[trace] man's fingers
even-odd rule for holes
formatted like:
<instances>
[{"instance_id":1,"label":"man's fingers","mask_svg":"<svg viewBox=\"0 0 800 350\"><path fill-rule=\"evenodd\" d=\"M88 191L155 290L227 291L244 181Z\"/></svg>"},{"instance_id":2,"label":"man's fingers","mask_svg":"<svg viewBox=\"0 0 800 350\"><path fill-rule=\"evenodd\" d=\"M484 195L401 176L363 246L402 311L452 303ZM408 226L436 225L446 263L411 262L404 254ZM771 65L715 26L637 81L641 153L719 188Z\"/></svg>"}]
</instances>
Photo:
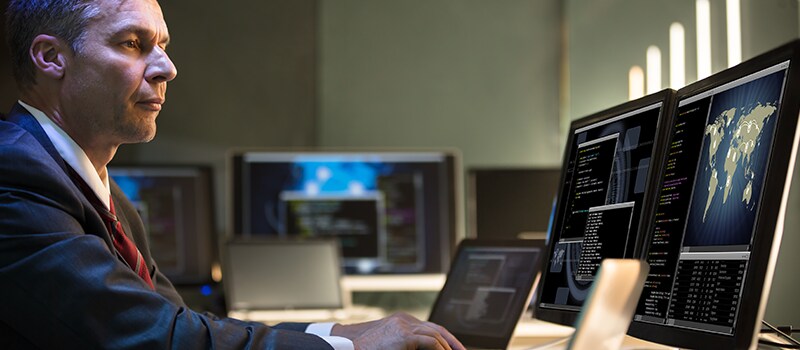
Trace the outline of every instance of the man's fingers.
<instances>
[{"instance_id":1,"label":"man's fingers","mask_svg":"<svg viewBox=\"0 0 800 350\"><path fill-rule=\"evenodd\" d=\"M419 334L423 334L436 340L444 350L465 350L465 347L452 334L443 327L435 323L420 321L412 316L404 313L399 313L394 315L398 319L414 325L415 327L414 333Z\"/></svg>"},{"instance_id":2,"label":"man's fingers","mask_svg":"<svg viewBox=\"0 0 800 350\"><path fill-rule=\"evenodd\" d=\"M414 343L417 345L417 349L430 350L451 350L449 346L443 345L435 337L431 337L426 335L418 335L418 334L411 337Z\"/></svg>"},{"instance_id":3,"label":"man's fingers","mask_svg":"<svg viewBox=\"0 0 800 350\"><path fill-rule=\"evenodd\" d=\"M414 334L426 336L436 340L436 341L442 348L448 350L452 350L445 338L434 328L429 325L423 323L415 326L412 331Z\"/></svg>"},{"instance_id":4,"label":"man's fingers","mask_svg":"<svg viewBox=\"0 0 800 350\"><path fill-rule=\"evenodd\" d=\"M463 346L452 334L442 327L434 323L421 321L406 313L398 313L370 324L361 324L356 326L364 327L363 331L354 339L354 343L358 349L412 348L430 350L464 350ZM334 328L337 333L351 330L344 327Z\"/></svg>"},{"instance_id":5,"label":"man's fingers","mask_svg":"<svg viewBox=\"0 0 800 350\"><path fill-rule=\"evenodd\" d=\"M430 322L425 322L426 325L432 328L437 331L447 344L454 349L459 350L463 350L466 348L457 340L458 339L443 327L437 324Z\"/></svg>"}]
</instances>

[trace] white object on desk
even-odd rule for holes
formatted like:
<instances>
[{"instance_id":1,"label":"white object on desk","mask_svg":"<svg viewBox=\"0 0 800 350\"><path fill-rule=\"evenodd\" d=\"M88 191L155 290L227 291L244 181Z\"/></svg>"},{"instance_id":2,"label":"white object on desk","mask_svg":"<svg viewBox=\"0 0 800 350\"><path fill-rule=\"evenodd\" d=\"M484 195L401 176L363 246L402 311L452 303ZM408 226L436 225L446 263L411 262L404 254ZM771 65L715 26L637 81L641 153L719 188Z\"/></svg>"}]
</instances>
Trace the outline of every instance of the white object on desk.
<instances>
[{"instance_id":1,"label":"white object on desk","mask_svg":"<svg viewBox=\"0 0 800 350\"><path fill-rule=\"evenodd\" d=\"M570 340L569 349L574 350L598 350L602 349L613 350L619 349L622 344L636 308L649 270L649 265L644 261L633 259L606 259L602 262L592 286L586 303L583 307L576 323L576 330Z\"/></svg>"},{"instance_id":2,"label":"white object on desk","mask_svg":"<svg viewBox=\"0 0 800 350\"><path fill-rule=\"evenodd\" d=\"M242 311L232 311L228 313L229 317L250 321L260 322L268 324L273 324L283 322L333 322L352 323L361 322L379 319L386 316L382 309L378 308L362 306L353 306L344 309L328 310L315 309L309 310L264 310Z\"/></svg>"},{"instance_id":3,"label":"white object on desk","mask_svg":"<svg viewBox=\"0 0 800 350\"><path fill-rule=\"evenodd\" d=\"M413 275L347 275L341 277L341 284L346 293L353 291L433 291L437 292L441 290L445 282L446 276L443 274L417 274Z\"/></svg>"}]
</instances>

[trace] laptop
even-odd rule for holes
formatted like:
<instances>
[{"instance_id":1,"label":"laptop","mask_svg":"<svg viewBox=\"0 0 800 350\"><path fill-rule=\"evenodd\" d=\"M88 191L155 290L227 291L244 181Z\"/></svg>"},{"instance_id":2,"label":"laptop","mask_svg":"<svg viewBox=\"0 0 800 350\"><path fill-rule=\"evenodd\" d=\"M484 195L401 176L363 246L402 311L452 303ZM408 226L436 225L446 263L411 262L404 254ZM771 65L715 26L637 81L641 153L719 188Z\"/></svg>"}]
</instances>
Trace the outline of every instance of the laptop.
<instances>
[{"instance_id":1,"label":"laptop","mask_svg":"<svg viewBox=\"0 0 800 350\"><path fill-rule=\"evenodd\" d=\"M544 249L544 242L540 240L498 240L464 239L460 243L444 285L437 297L428 320L444 327L460 340L469 349L505 349L509 343L520 316L528 305L539 268L539 261Z\"/></svg>"},{"instance_id":2,"label":"laptop","mask_svg":"<svg viewBox=\"0 0 800 350\"><path fill-rule=\"evenodd\" d=\"M343 293L340 282L341 262L339 243L337 239L308 239L300 240L278 239L238 238L225 243L223 261L223 278L225 289L225 298L229 309L228 316L241 319L268 323L286 321L303 321L307 322L349 320L364 318L379 318L382 314L371 315L367 309L359 310L350 307L349 299Z\"/></svg>"}]
</instances>

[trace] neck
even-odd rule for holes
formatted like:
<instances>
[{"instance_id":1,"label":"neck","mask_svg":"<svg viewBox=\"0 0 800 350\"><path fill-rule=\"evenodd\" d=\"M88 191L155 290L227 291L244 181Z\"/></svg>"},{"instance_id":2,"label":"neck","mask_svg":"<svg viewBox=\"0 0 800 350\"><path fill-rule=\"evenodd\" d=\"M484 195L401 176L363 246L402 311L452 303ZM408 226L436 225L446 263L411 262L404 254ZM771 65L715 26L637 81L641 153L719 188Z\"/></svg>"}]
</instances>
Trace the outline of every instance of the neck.
<instances>
[{"instance_id":1,"label":"neck","mask_svg":"<svg viewBox=\"0 0 800 350\"><path fill-rule=\"evenodd\" d=\"M20 100L25 103L41 111L77 143L87 156L100 177L104 179L107 175L106 166L113 158L119 146L118 144L106 143L96 137L91 136L93 133L90 128L77 126L70 123L70 118L67 117L58 103L54 103L44 96L33 91L28 91L20 96Z\"/></svg>"}]
</instances>

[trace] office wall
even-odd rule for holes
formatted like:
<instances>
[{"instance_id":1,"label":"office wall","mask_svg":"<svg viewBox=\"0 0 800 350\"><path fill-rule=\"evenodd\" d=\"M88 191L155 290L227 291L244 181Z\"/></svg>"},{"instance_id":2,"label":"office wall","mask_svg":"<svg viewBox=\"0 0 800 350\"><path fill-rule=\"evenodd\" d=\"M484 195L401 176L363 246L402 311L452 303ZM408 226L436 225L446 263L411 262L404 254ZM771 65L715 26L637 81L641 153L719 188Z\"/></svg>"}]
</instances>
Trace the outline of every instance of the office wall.
<instances>
[{"instance_id":1,"label":"office wall","mask_svg":"<svg viewBox=\"0 0 800 350\"><path fill-rule=\"evenodd\" d=\"M669 27L674 22L682 23L685 31L686 84L697 81L695 0L568 0L565 4L565 12L568 47L569 77L567 81L569 94L569 116L575 119L628 100L628 71L635 64L646 70L646 50L651 44L660 48L662 65L662 88L672 87L669 80ZM742 58L746 59L769 50L798 36L798 0L741 0L742 38ZM725 1L711 0L712 73L727 68L727 47L725 13Z\"/></svg>"},{"instance_id":2,"label":"office wall","mask_svg":"<svg viewBox=\"0 0 800 350\"><path fill-rule=\"evenodd\" d=\"M225 155L230 147L271 147L310 146L315 143L315 124L317 100L317 0L235 0L222 3L210 0L188 1L160 1L173 39L167 51L178 68L178 78L169 84L166 104L158 119L158 132L155 140L147 144L122 146L114 163L157 163L208 164L214 167L218 230L223 230L227 188L225 181Z\"/></svg>"},{"instance_id":3,"label":"office wall","mask_svg":"<svg viewBox=\"0 0 800 350\"><path fill-rule=\"evenodd\" d=\"M741 0L742 22L742 53L743 59L750 58L798 37L798 25L800 21L798 14L798 0Z\"/></svg>"},{"instance_id":4,"label":"office wall","mask_svg":"<svg viewBox=\"0 0 800 350\"><path fill-rule=\"evenodd\" d=\"M676 20L684 25L686 36L686 83L696 82L695 0L664 1L654 0L567 0L566 6L569 58L569 114L573 119L624 102L628 97L628 71L633 64L646 68L645 52L649 45L658 45L662 54L662 87L669 87L669 25ZM795 267L800 266L800 217L800 169L796 169L790 198L784 237L766 316L767 321L779 324L800 324L800 299L795 297L800 286ZM798 0L741 0L742 26L742 58L747 59L797 37L800 32L798 28ZM727 54L725 12L725 1L711 0L712 48L712 71L717 72L727 67Z\"/></svg>"},{"instance_id":5,"label":"office wall","mask_svg":"<svg viewBox=\"0 0 800 350\"><path fill-rule=\"evenodd\" d=\"M320 61L318 141L321 146L394 147L455 147L462 150L466 167L477 165L559 165L562 145L557 134L559 119L560 0L523 0L505 1L459 0L338 0L320 2Z\"/></svg>"},{"instance_id":6,"label":"office wall","mask_svg":"<svg viewBox=\"0 0 800 350\"><path fill-rule=\"evenodd\" d=\"M619 0L570 0L566 2L567 34L569 53L569 115L575 119L615 105L628 100L628 71L635 64L646 70L646 51L649 45L657 45L662 53L662 87L668 87L669 28L672 22L683 23L686 34L686 57L696 57L696 42L691 33L695 33L694 0L663 1ZM687 59L687 83L696 80L696 60ZM725 63L717 53L725 50L714 46L713 68L719 71ZM713 22L715 29L724 28L724 23L720 26L720 21ZM714 40L716 44L725 40ZM712 11L715 15L721 11ZM713 7L718 9L715 1Z\"/></svg>"}]
</instances>

